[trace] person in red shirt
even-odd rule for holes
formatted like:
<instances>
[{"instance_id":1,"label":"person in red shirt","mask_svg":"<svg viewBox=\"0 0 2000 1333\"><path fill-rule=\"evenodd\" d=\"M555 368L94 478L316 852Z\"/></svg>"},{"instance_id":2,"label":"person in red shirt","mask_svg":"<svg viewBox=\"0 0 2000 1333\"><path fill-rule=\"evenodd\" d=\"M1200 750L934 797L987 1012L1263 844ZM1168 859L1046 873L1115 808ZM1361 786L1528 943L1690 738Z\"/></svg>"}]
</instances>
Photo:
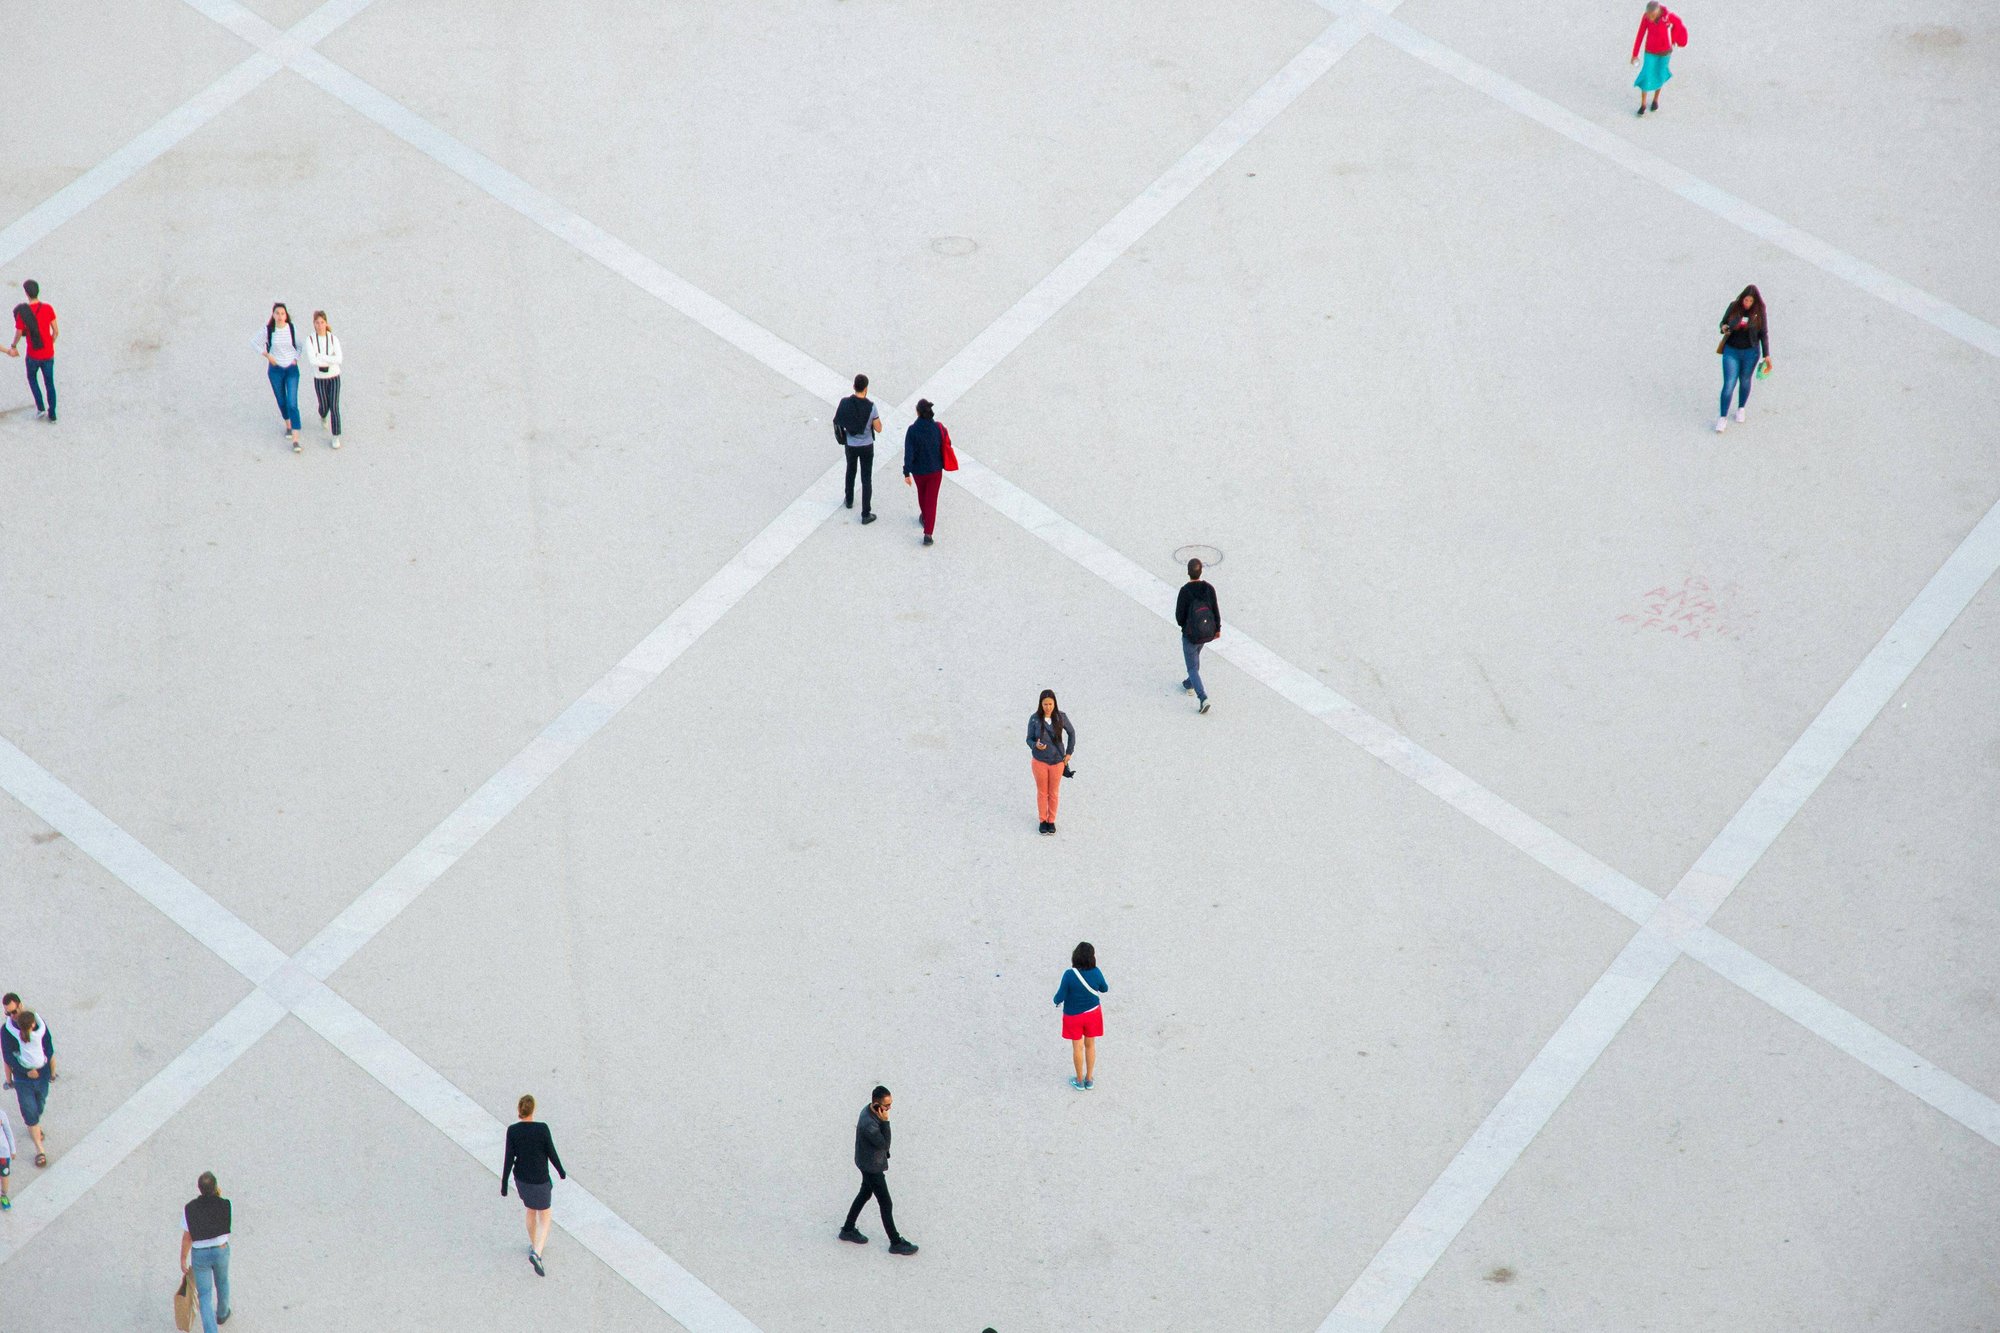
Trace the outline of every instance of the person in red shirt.
<instances>
[{"instance_id":1,"label":"person in red shirt","mask_svg":"<svg viewBox=\"0 0 2000 1333\"><path fill-rule=\"evenodd\" d=\"M33 279L21 284L29 301L14 307L15 335L13 342L6 350L8 355L19 357L24 339L27 346L27 377L37 408L37 415L53 423L57 418L57 404L53 376L53 355L58 330L56 315L51 305L39 301L39 283ZM46 386L46 404L42 391Z\"/></svg>"},{"instance_id":2,"label":"person in red shirt","mask_svg":"<svg viewBox=\"0 0 2000 1333\"><path fill-rule=\"evenodd\" d=\"M1637 115L1642 116L1648 111L1647 97L1651 96L1651 111L1659 111L1659 90L1672 76L1669 66L1672 50L1687 43L1687 30L1681 19L1655 0L1649 0L1638 27L1631 58L1631 64L1639 64L1643 49L1644 63L1635 83L1641 94Z\"/></svg>"}]
</instances>

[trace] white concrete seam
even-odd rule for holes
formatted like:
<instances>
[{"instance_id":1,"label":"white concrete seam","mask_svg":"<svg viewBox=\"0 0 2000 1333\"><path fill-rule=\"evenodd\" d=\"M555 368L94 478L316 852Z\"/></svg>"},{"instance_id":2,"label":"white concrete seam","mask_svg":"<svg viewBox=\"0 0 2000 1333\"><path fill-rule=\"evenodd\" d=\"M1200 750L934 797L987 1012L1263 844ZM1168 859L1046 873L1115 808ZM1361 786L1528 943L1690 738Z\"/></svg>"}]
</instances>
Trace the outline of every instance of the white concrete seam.
<instances>
[{"instance_id":1,"label":"white concrete seam","mask_svg":"<svg viewBox=\"0 0 2000 1333\"><path fill-rule=\"evenodd\" d=\"M1990 355L2000 356L2000 329L1903 280L1706 181L1482 65L1361 0L1315 0L1330 13L1359 20L1384 41L1589 150L1714 215Z\"/></svg>"}]
</instances>

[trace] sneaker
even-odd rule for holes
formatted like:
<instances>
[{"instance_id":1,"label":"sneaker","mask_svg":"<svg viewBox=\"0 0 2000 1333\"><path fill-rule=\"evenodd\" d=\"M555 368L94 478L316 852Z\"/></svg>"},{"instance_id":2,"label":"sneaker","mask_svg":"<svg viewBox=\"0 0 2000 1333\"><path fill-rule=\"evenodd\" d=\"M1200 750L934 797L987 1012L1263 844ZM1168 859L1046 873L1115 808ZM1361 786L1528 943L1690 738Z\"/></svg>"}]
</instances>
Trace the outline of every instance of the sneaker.
<instances>
[{"instance_id":1,"label":"sneaker","mask_svg":"<svg viewBox=\"0 0 2000 1333\"><path fill-rule=\"evenodd\" d=\"M1086 1078L1083 1083L1083 1088L1086 1090L1090 1090L1094 1088L1094 1079Z\"/></svg>"},{"instance_id":2,"label":"sneaker","mask_svg":"<svg viewBox=\"0 0 2000 1333\"><path fill-rule=\"evenodd\" d=\"M864 525L875 522L878 517L871 512L864 512L861 517L860 522Z\"/></svg>"},{"instance_id":3,"label":"sneaker","mask_svg":"<svg viewBox=\"0 0 2000 1333\"><path fill-rule=\"evenodd\" d=\"M5 1195L0 1195L0 1211L4 1211L11 1210L12 1204L11 1196Z\"/></svg>"},{"instance_id":4,"label":"sneaker","mask_svg":"<svg viewBox=\"0 0 2000 1333\"><path fill-rule=\"evenodd\" d=\"M1046 820L1038 822L1038 832L1044 835L1046 835L1052 832L1052 825Z\"/></svg>"},{"instance_id":5,"label":"sneaker","mask_svg":"<svg viewBox=\"0 0 2000 1333\"><path fill-rule=\"evenodd\" d=\"M857 1228L850 1226L843 1226L839 1233L839 1239L847 1242L864 1245L869 1243L869 1238L863 1233L859 1232Z\"/></svg>"},{"instance_id":6,"label":"sneaker","mask_svg":"<svg viewBox=\"0 0 2000 1333\"><path fill-rule=\"evenodd\" d=\"M37 408L36 413L37 419L44 419L48 416L46 410L41 408Z\"/></svg>"},{"instance_id":7,"label":"sneaker","mask_svg":"<svg viewBox=\"0 0 2000 1333\"><path fill-rule=\"evenodd\" d=\"M1738 423L1743 423L1746 419L1746 407L1740 404L1735 411L1734 416L1734 420Z\"/></svg>"},{"instance_id":8,"label":"sneaker","mask_svg":"<svg viewBox=\"0 0 2000 1333\"><path fill-rule=\"evenodd\" d=\"M1728 424L1728 419L1725 415L1716 419L1714 430L1719 434L1725 432Z\"/></svg>"},{"instance_id":9,"label":"sneaker","mask_svg":"<svg viewBox=\"0 0 2000 1333\"><path fill-rule=\"evenodd\" d=\"M1055 835L1057 832L1057 826L1052 820L1048 825L1047 832L1051 835Z\"/></svg>"},{"instance_id":10,"label":"sneaker","mask_svg":"<svg viewBox=\"0 0 2000 1333\"><path fill-rule=\"evenodd\" d=\"M1210 709L1210 700L1202 699L1199 704L1198 714L1206 714Z\"/></svg>"},{"instance_id":11,"label":"sneaker","mask_svg":"<svg viewBox=\"0 0 2000 1333\"><path fill-rule=\"evenodd\" d=\"M1195 690L1191 682L1184 680L1180 685L1181 690L1188 695L1195 695Z\"/></svg>"},{"instance_id":12,"label":"sneaker","mask_svg":"<svg viewBox=\"0 0 2000 1333\"><path fill-rule=\"evenodd\" d=\"M530 1263L538 1276L547 1276L541 1255L531 1250L529 1256Z\"/></svg>"},{"instance_id":13,"label":"sneaker","mask_svg":"<svg viewBox=\"0 0 2000 1333\"><path fill-rule=\"evenodd\" d=\"M1083 1090L1085 1085L1080 1078L1073 1076L1071 1080L1072 1086L1077 1090Z\"/></svg>"},{"instance_id":14,"label":"sneaker","mask_svg":"<svg viewBox=\"0 0 2000 1333\"><path fill-rule=\"evenodd\" d=\"M330 447L335 450L341 449L341 440L338 436L332 438Z\"/></svg>"},{"instance_id":15,"label":"sneaker","mask_svg":"<svg viewBox=\"0 0 2000 1333\"><path fill-rule=\"evenodd\" d=\"M302 453L302 443L295 438L292 441L292 451L295 453Z\"/></svg>"},{"instance_id":16,"label":"sneaker","mask_svg":"<svg viewBox=\"0 0 2000 1333\"><path fill-rule=\"evenodd\" d=\"M898 1255L914 1255L918 1252L919 1247L902 1237L896 1237L889 1247L890 1253Z\"/></svg>"}]
</instances>

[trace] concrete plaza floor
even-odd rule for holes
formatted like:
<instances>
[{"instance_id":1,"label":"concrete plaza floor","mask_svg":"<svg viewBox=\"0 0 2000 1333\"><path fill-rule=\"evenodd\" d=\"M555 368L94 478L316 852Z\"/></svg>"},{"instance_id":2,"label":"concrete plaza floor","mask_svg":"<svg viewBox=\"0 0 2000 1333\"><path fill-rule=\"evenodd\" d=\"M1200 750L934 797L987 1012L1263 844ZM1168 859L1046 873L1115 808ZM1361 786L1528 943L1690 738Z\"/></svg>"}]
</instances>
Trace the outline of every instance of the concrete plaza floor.
<instances>
[{"instance_id":1,"label":"concrete plaza floor","mask_svg":"<svg viewBox=\"0 0 2000 1333\"><path fill-rule=\"evenodd\" d=\"M1999 459L2000 147L1986 104L2000 21L1972 0L1696 8L1659 116L1634 119L1627 54L1639 6L1456 0L656 3L651 0L111 0L15 16L0 126L0 283L37 278L60 313L58 425L35 420L16 362L0 366L0 983L48 1017L59 1048L47 1170L17 1158L0 1230L0 1330L168 1328L180 1207L207 1168L236 1202L234 1329L685 1329L689 1333L2000 1329L2000 930ZM271 301L328 311L345 347L345 448L284 445L255 346ZM839 1244L855 1116L876 1081L896 1090L893 1190L915 1259ZM545 1280L527 1267L519 1204L494 1190L500 1132L520 1092L535 1093L567 1166ZM1774 363L1741 424L1715 434L1714 320L1748 281L1770 301ZM1210 547L1228 630L1208 656L1209 715L1185 698L1170 601L1183 547ZM895 449L917 396L935 398L966 460L925 550ZM839 507L830 404L862 369L883 409L876 526ZM1112 982L1097 1088L1077 1093L1049 995L1084 937ZM1057 689L1081 740L1055 839L1038 837L1022 729L1042 687Z\"/></svg>"}]
</instances>

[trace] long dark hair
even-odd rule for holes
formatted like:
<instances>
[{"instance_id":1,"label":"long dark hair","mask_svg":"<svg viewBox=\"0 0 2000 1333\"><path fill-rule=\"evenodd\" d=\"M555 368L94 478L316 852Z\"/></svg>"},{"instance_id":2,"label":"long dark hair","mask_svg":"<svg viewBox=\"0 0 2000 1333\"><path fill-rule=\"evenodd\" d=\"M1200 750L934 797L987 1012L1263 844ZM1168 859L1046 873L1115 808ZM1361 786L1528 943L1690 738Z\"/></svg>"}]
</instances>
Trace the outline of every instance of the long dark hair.
<instances>
[{"instance_id":1,"label":"long dark hair","mask_svg":"<svg viewBox=\"0 0 2000 1333\"><path fill-rule=\"evenodd\" d=\"M31 305L27 303L16 304L13 310L14 317L23 325L31 351L39 352L43 345L41 332Z\"/></svg>"},{"instance_id":2,"label":"long dark hair","mask_svg":"<svg viewBox=\"0 0 2000 1333\"><path fill-rule=\"evenodd\" d=\"M1052 706L1045 723L1052 729L1057 728L1062 715L1053 690L1045 689L1040 694L1035 714L1037 720L1042 720L1044 716L1041 707L1043 701L1049 702Z\"/></svg>"},{"instance_id":3,"label":"long dark hair","mask_svg":"<svg viewBox=\"0 0 2000 1333\"><path fill-rule=\"evenodd\" d=\"M1073 951L1071 965L1080 972L1095 968L1097 963L1093 944L1086 942L1079 942Z\"/></svg>"},{"instance_id":4,"label":"long dark hair","mask_svg":"<svg viewBox=\"0 0 2000 1333\"><path fill-rule=\"evenodd\" d=\"M1751 284L1746 286L1731 303L1723 321L1725 327L1742 316L1742 302L1744 297L1749 296L1753 302L1749 316L1753 329L1761 333L1766 327L1766 308L1757 285Z\"/></svg>"},{"instance_id":5,"label":"long dark hair","mask_svg":"<svg viewBox=\"0 0 2000 1333\"><path fill-rule=\"evenodd\" d=\"M291 319L289 309L285 302L274 303L271 316L267 321L267 354L272 346L276 327L275 314L277 310L284 309L287 315L286 327L293 347L296 351L296 323Z\"/></svg>"}]
</instances>

